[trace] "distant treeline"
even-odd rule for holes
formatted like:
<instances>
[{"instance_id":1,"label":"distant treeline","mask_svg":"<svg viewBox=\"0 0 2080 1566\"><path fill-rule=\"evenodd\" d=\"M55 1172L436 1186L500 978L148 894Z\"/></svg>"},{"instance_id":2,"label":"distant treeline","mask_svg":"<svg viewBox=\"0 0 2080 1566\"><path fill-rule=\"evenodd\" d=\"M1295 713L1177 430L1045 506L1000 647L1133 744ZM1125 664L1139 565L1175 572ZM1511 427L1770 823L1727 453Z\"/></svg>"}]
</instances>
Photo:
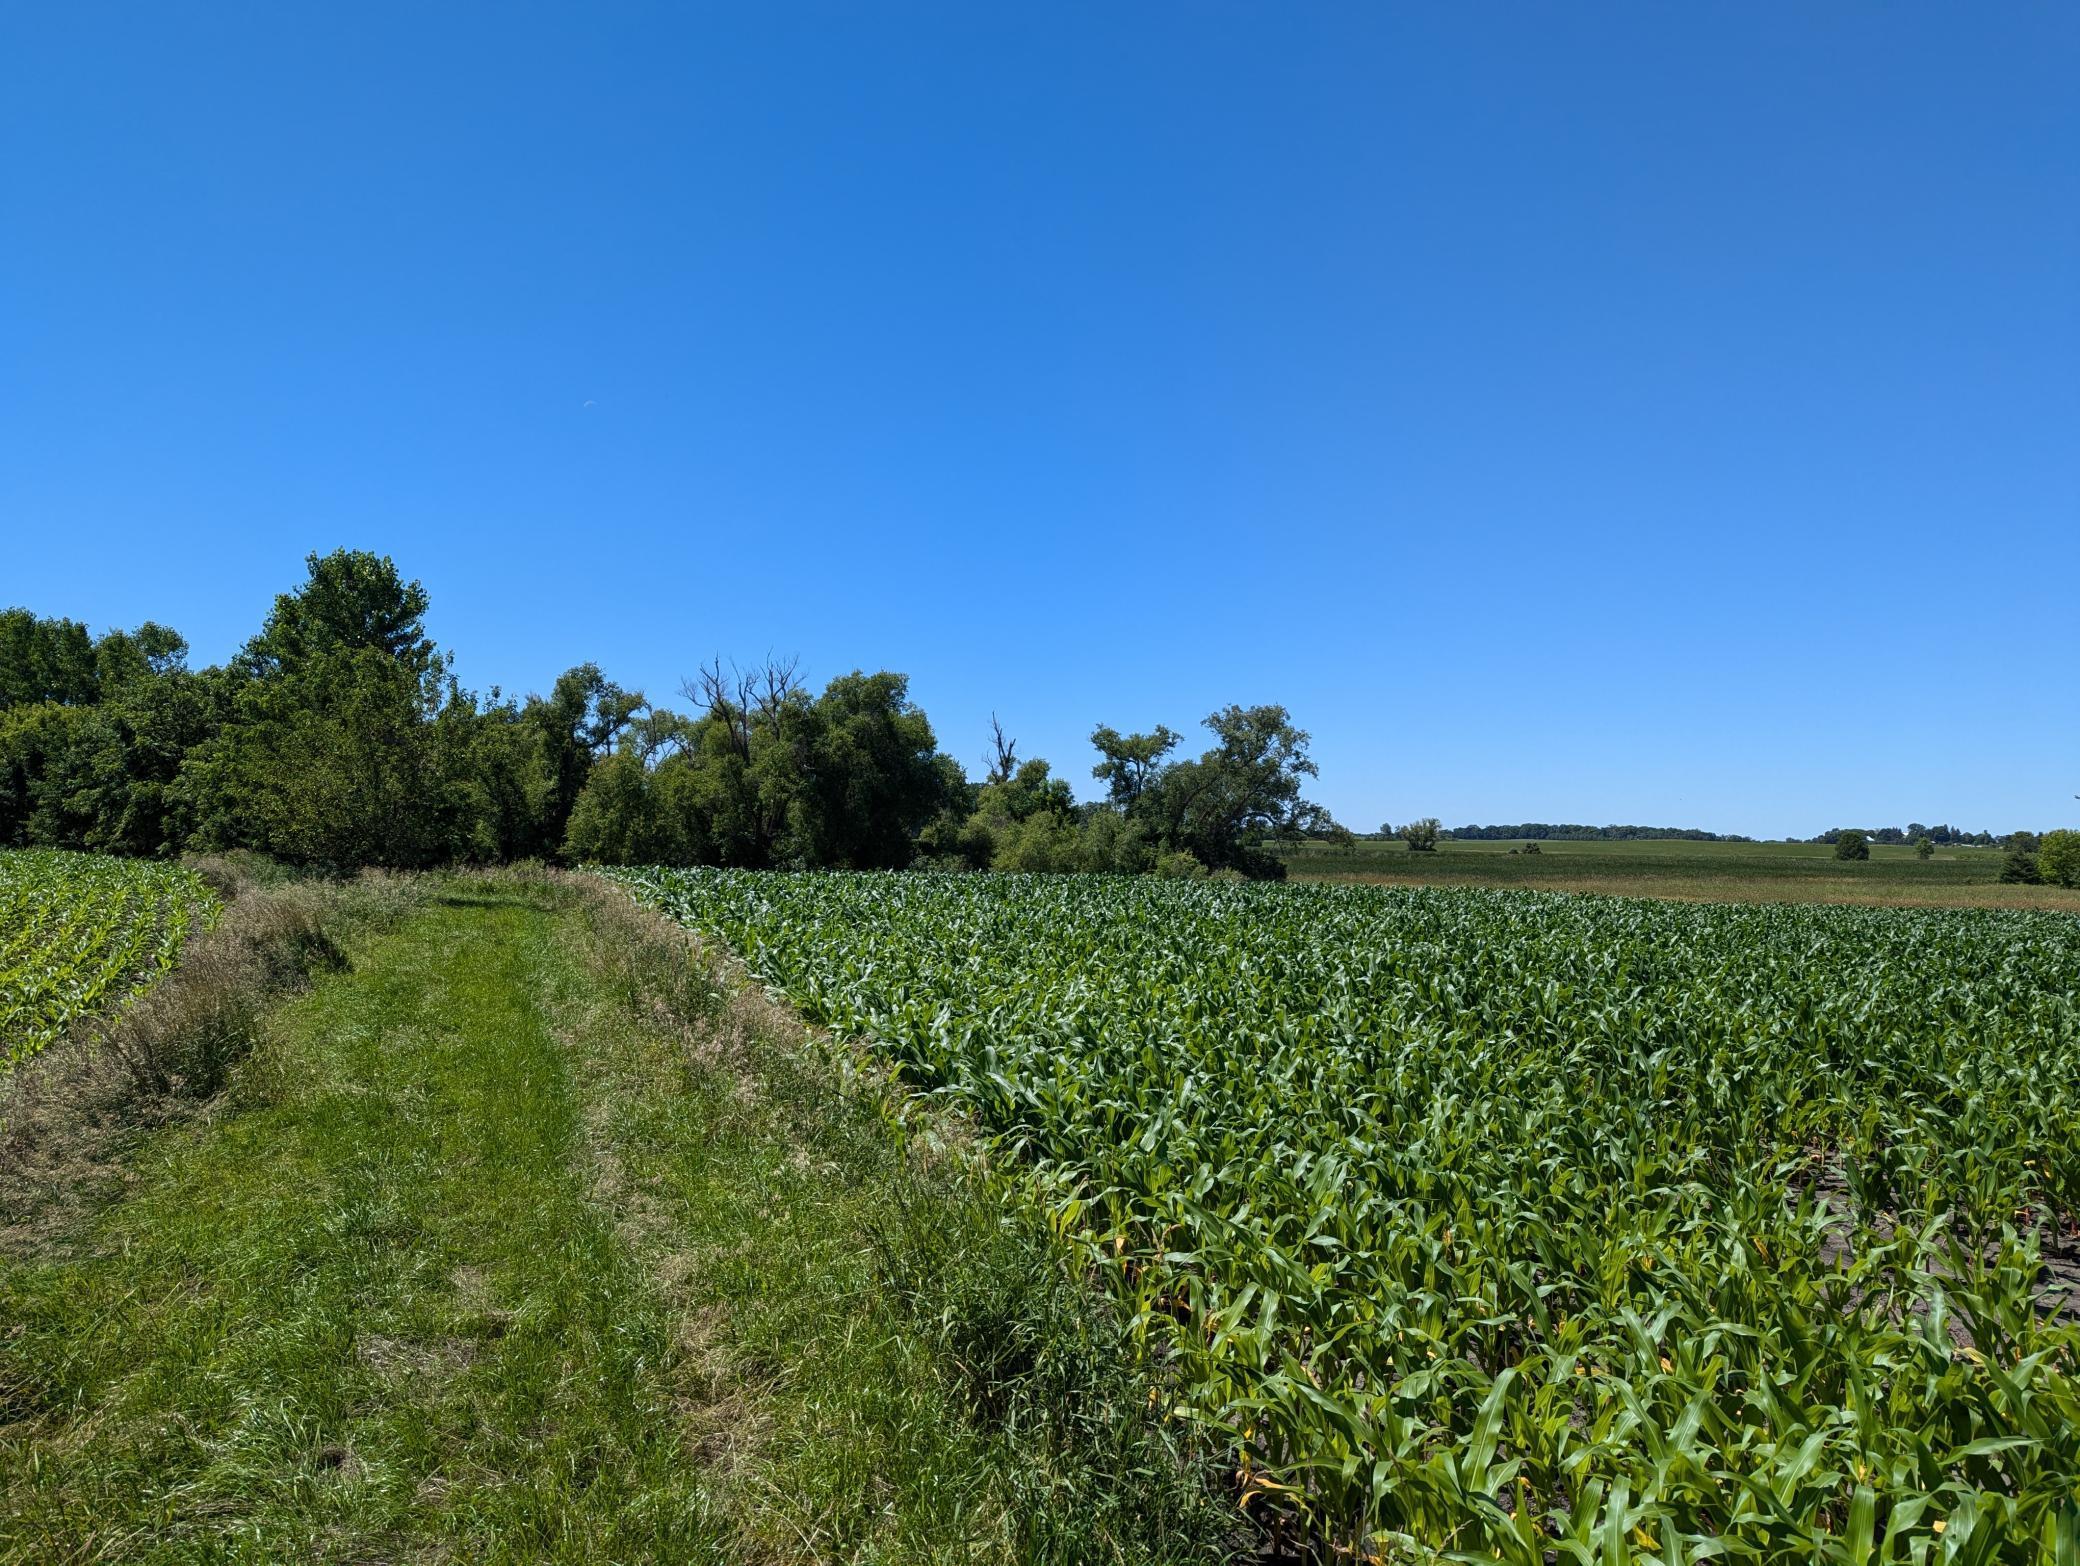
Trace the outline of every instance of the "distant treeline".
<instances>
[{"instance_id":1,"label":"distant treeline","mask_svg":"<svg viewBox=\"0 0 2080 1566\"><path fill-rule=\"evenodd\" d=\"M1513 825L1465 826L1449 830L1445 835L1455 839L1476 840L1612 841L1671 840L1721 842L1754 842L1753 838L1737 834L1723 834L1697 829L1612 825L1600 827L1577 824L1521 823Z\"/></svg>"},{"instance_id":2,"label":"distant treeline","mask_svg":"<svg viewBox=\"0 0 2080 1566\"><path fill-rule=\"evenodd\" d=\"M1443 836L1464 840L1624 841L1673 840L1708 842L1751 843L1759 840L1745 835L1716 833L1699 829L1613 825L1600 827L1576 824L1523 823L1512 825L1464 826L1446 831ZM2009 846L2033 834L2011 833L1998 836L1985 831L1969 832L1947 824L1929 826L1916 822L1904 826L1860 829L1871 844L1912 845L1925 837L1935 846ZM1848 828L1837 827L1802 842L1834 845Z\"/></svg>"},{"instance_id":3,"label":"distant treeline","mask_svg":"<svg viewBox=\"0 0 2080 1566\"><path fill-rule=\"evenodd\" d=\"M744 867L947 868L1282 875L1271 844L1342 830L1300 791L1317 770L1283 706L1226 707L1204 720L1214 744L1195 758L1174 755L1183 737L1165 727L1127 735L1101 724L1091 735L1108 798L1082 807L1044 760L1022 759L1000 728L981 782L943 751L901 673L851 671L812 693L791 664L770 663L747 674L714 664L682 687L692 710L672 711L580 664L525 700L464 690L423 626L429 596L386 557L341 550L308 560L308 581L278 598L258 631L225 666L191 670L183 637L156 622L94 638L83 623L12 608L0 614L0 846L50 846L159 857L195 850L249 849L292 863L340 869L534 859Z\"/></svg>"},{"instance_id":4,"label":"distant treeline","mask_svg":"<svg viewBox=\"0 0 2080 1566\"><path fill-rule=\"evenodd\" d=\"M1930 826L1915 822L1904 827L1850 828L1835 828L1804 841L1819 844L1834 844L1848 830L1861 830L1870 843L1895 845L1916 843L1925 837L1934 845L1981 846L1998 846L2015 837L2031 835L2011 833L1999 837L1986 831L1968 832L1947 824Z\"/></svg>"}]
</instances>

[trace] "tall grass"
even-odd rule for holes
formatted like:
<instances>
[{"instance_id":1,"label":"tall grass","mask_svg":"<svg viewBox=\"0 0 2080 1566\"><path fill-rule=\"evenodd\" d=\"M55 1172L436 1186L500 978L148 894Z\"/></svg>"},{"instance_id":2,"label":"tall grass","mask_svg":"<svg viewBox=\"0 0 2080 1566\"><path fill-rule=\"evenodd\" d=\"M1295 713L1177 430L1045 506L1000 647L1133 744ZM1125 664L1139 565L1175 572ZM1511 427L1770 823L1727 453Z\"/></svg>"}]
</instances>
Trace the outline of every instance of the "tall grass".
<instances>
[{"instance_id":1,"label":"tall grass","mask_svg":"<svg viewBox=\"0 0 2080 1566\"><path fill-rule=\"evenodd\" d=\"M989 1169L966 1122L915 1097L875 1058L812 1030L753 984L730 955L589 876L574 881L593 937L589 957L631 1011L676 1029L693 1071L731 1085L710 1136L767 1182L765 1196L798 1228L774 1238L804 1249L799 1270L781 1255L760 1260L762 1307L748 1318L737 1306L736 1337L787 1372L796 1395L776 1400L744 1483L786 1502L745 1511L758 1551L800 1560L852 1558L872 1537L873 1490L892 1482L907 1493L901 1503L935 1519L908 1540L920 1560L965 1534L983 1559L1062 1563L1210 1561L1254 1548L1255 1531L1235 1512L1214 1471L1215 1450L1190 1427L1161 1417L1176 1401L1160 1367L1137 1355L1124 1321L1088 1283L1038 1207ZM812 1341L849 1319L849 1340L872 1368L826 1361ZM866 1435L873 1450L847 1471L843 1430ZM767 1526L777 1513L803 1529L798 1553ZM792 1146L778 1167L762 1166L778 1124ZM865 1238L865 1268L848 1255ZM950 1397L962 1428L944 1424Z\"/></svg>"}]
</instances>

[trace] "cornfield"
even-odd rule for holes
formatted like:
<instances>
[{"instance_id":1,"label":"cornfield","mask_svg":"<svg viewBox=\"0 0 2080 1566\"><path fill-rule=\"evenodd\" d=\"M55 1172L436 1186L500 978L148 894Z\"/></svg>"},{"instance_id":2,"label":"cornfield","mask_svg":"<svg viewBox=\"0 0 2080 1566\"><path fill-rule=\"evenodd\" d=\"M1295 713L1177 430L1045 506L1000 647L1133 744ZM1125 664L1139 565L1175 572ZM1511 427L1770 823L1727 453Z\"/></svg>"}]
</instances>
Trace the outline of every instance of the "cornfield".
<instances>
[{"instance_id":1,"label":"cornfield","mask_svg":"<svg viewBox=\"0 0 2080 1566\"><path fill-rule=\"evenodd\" d=\"M890 1055L910 1082L974 1116L1000 1169L1030 1183L1180 1388L1174 1416L1202 1422L1234 1451L1241 1501L1360 1557L1512 1561L2080 1562L2080 1318L2064 1289L2080 1272L2080 920L2045 914L1660 903L1525 893L1049 878L624 871L632 892L726 942L814 1022Z\"/></svg>"},{"instance_id":2,"label":"cornfield","mask_svg":"<svg viewBox=\"0 0 2080 1566\"><path fill-rule=\"evenodd\" d=\"M0 851L0 1071L40 1051L84 1017L109 1009L174 965L189 932L214 916L216 903L201 880L186 870L166 864L56 851Z\"/></svg>"}]
</instances>

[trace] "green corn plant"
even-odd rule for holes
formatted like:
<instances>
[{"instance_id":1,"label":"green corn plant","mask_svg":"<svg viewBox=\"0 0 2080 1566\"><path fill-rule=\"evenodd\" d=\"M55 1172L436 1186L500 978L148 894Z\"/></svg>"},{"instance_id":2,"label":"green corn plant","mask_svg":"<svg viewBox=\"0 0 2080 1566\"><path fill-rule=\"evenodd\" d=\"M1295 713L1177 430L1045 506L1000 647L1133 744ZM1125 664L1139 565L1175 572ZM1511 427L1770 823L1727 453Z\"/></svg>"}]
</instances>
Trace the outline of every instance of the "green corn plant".
<instances>
[{"instance_id":1,"label":"green corn plant","mask_svg":"<svg viewBox=\"0 0 2080 1566\"><path fill-rule=\"evenodd\" d=\"M830 1032L880 1053L907 1084L972 1116L1009 1194L1041 1204L1133 1327L1132 1342L1174 1369L1180 1416L1227 1435L1245 1508L1286 1512L1353 1557L1509 1561L2072 1561L2080 1486L2080 1326L2047 1290L2047 1259L2074 1234L2080 1185L2080 922L2054 914L1692 904L1442 889L1238 885L1073 877L781 874L616 871L631 893L735 948L760 978Z\"/></svg>"},{"instance_id":2,"label":"green corn plant","mask_svg":"<svg viewBox=\"0 0 2080 1566\"><path fill-rule=\"evenodd\" d=\"M217 904L202 880L179 866L49 850L0 850L0 1072L42 1050L85 1018L112 1009L173 966L189 935L215 918Z\"/></svg>"}]
</instances>

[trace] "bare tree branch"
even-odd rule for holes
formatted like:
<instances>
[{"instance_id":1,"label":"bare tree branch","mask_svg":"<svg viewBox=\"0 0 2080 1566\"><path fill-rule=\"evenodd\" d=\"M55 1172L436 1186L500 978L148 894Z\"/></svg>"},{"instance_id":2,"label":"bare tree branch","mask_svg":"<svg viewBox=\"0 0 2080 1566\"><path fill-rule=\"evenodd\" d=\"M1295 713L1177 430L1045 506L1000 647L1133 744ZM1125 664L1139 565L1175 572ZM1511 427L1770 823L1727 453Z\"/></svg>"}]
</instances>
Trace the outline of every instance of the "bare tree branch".
<instances>
[{"instance_id":1,"label":"bare tree branch","mask_svg":"<svg viewBox=\"0 0 2080 1566\"><path fill-rule=\"evenodd\" d=\"M987 769L986 781L990 783L1008 782L1017 768L1016 741L1007 737L996 714L992 712L992 752L984 757Z\"/></svg>"}]
</instances>

